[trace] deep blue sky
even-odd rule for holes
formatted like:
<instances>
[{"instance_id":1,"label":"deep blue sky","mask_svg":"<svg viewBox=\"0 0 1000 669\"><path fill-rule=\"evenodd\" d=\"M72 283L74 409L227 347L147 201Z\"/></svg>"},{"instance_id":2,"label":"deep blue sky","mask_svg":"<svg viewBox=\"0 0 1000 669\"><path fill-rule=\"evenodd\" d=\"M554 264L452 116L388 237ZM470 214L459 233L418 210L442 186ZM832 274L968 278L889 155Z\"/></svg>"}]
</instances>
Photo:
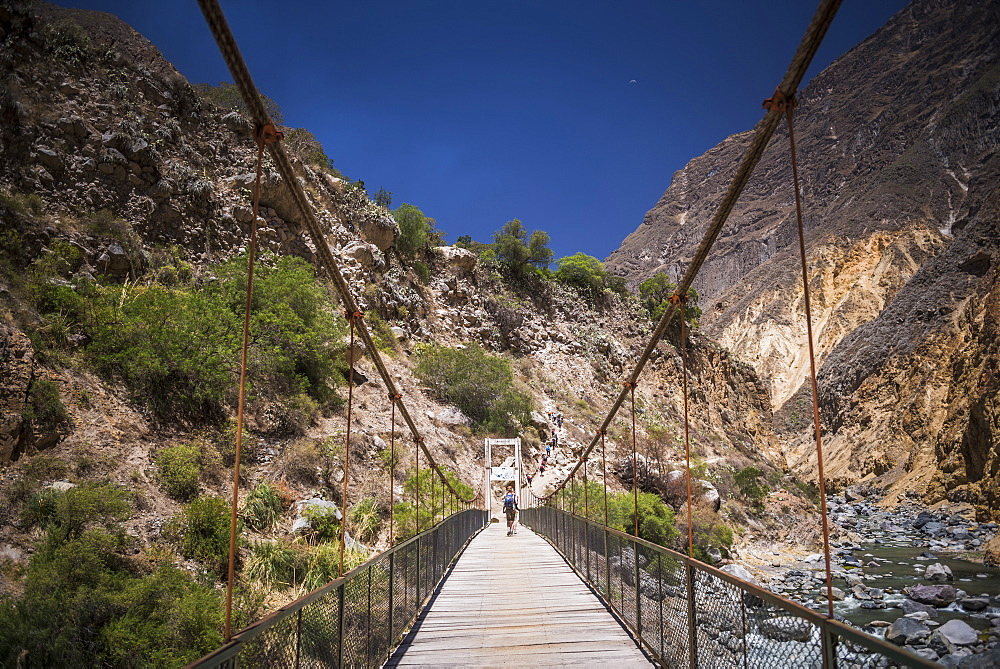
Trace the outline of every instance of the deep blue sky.
<instances>
[{"instance_id":1,"label":"deep blue sky","mask_svg":"<svg viewBox=\"0 0 1000 669\"><path fill-rule=\"evenodd\" d=\"M341 172L364 181L371 195L381 186L393 193L393 207L405 202L419 206L453 241L463 233L484 242L507 221L518 217L528 228L548 231L556 258L581 251L603 259L638 225L669 184L673 173L728 135L751 128L762 115L760 104L778 84L816 6L811 0L694 0L457 1L365 2L222 0L221 4L259 89L280 103L287 125L311 129ZM151 39L190 81L217 83L230 77L195 1L63 0L66 5L114 13ZM903 0L845 0L809 77L877 29L906 4Z\"/></svg>"}]
</instances>

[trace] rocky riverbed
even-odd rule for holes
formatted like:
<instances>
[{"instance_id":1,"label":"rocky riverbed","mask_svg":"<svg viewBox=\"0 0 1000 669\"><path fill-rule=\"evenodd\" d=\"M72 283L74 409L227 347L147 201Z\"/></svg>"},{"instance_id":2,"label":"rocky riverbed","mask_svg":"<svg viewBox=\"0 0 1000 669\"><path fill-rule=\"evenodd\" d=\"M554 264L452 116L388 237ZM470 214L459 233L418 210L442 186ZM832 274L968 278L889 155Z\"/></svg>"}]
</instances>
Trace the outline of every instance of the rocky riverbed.
<instances>
[{"instance_id":1,"label":"rocky riverbed","mask_svg":"<svg viewBox=\"0 0 1000 669\"><path fill-rule=\"evenodd\" d=\"M1000 570L970 561L997 533L997 523L978 524L970 506L958 505L936 509L904 507L889 511L850 494L828 501L830 520L863 536L865 541L831 543L835 612L874 635L878 635L947 667L1000 667ZM763 568L769 589L813 608L826 610L825 564L821 554L792 558L776 555L771 566Z\"/></svg>"}]
</instances>

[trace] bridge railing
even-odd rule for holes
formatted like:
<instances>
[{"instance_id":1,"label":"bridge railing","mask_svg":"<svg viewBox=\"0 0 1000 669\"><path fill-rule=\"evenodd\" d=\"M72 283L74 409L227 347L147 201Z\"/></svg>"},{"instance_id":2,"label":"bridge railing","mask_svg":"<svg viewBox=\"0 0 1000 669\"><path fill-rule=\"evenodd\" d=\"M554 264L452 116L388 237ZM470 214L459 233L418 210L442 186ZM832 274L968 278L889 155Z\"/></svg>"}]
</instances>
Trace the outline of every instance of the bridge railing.
<instances>
[{"instance_id":1,"label":"bridge railing","mask_svg":"<svg viewBox=\"0 0 1000 669\"><path fill-rule=\"evenodd\" d=\"M228 644L188 666L201 669L217 667L378 667L382 665L416 619L449 566L472 536L483 527L487 519L483 509L470 509L450 516L434 527L376 556L337 579L291 603L235 634Z\"/></svg>"},{"instance_id":2,"label":"bridge railing","mask_svg":"<svg viewBox=\"0 0 1000 669\"><path fill-rule=\"evenodd\" d=\"M521 522L547 538L620 618L646 650L665 667L721 667L727 669L772 669L776 667L818 668L934 667L938 665L894 645L848 626L696 560L574 514L543 506L521 510Z\"/></svg>"}]
</instances>

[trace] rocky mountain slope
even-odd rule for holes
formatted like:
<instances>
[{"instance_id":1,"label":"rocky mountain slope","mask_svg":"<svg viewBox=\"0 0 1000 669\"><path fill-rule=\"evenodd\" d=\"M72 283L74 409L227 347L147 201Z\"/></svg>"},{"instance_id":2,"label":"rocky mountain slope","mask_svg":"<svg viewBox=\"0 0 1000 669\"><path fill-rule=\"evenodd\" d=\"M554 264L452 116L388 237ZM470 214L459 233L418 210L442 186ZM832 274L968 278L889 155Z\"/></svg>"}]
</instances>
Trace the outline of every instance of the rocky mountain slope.
<instances>
[{"instance_id":1,"label":"rocky mountain slope","mask_svg":"<svg viewBox=\"0 0 1000 669\"><path fill-rule=\"evenodd\" d=\"M39 535L18 518L24 497L66 478L71 483L105 479L133 490L144 501L128 525L145 552L166 545L162 527L184 507L163 491L159 456L167 447L195 443L214 449L233 436L223 427L164 420L133 396L125 379L96 372L88 355L89 340L61 312L41 309L30 282L40 267L63 267L44 281L82 295L93 284L142 288L175 285L181 273L192 286L211 284L220 264L245 252L251 221L250 200L254 147L246 118L193 87L140 35L110 14L61 9L51 4L0 3L0 216L3 222L0 286L0 459L5 487L23 495L4 506L0 537L5 555L23 560ZM651 330L648 316L632 297L608 293L595 300L552 280L529 292L515 290L470 251L452 246L423 250L418 259L426 274L395 248L400 231L389 211L369 200L363 188L330 168L321 146L286 127L286 147L359 304L380 328L388 367L404 391L406 403L437 458L474 486L482 479L482 434L473 434L467 417L434 397L413 375L420 350L427 345L463 346L473 342L512 362L518 385L529 394L537 411L552 410L565 414L567 430L546 479L554 481L573 464L573 456L591 437ZM691 342L692 430L695 455L719 486L728 524L752 526L757 538L812 543L817 525L807 521L813 509L803 492L781 477L785 457L777 447L767 390L751 367L736 360L707 337L695 335ZM341 477L344 463L315 449L343 439L345 413L335 407L289 429L290 406L278 402L255 407L248 419L255 443L246 462L244 495L260 481L281 481L293 501L340 494L317 482L319 470ZM363 357L353 365L363 383L356 388L348 505L373 496L386 516L386 449L391 436L404 437L400 426L390 426L390 407L371 361ZM664 472L681 462L680 361L674 348L664 341L637 390L639 451ZM266 251L311 260L314 252L278 174L266 163L259 236ZM802 532L779 521L777 511L747 520L731 480L734 471L756 465L769 482L803 505ZM215 461L197 483L198 493L226 497L232 467ZM521 430L528 465L536 465L550 427L537 416ZM631 448L630 424L623 413L608 436L612 471ZM50 423L29 419L38 388L47 388L66 414ZM413 467L412 442L406 439L395 489L398 501L406 468ZM279 534L290 535L293 517L284 517ZM46 346L54 329L61 333L59 347ZM0 589L18 590L17 580L1 580ZM608 482L614 490L629 485L617 476ZM304 472L298 481L288 473L297 467ZM385 531L370 542L385 545ZM316 459L302 466L302 452Z\"/></svg>"},{"instance_id":2,"label":"rocky mountain slope","mask_svg":"<svg viewBox=\"0 0 1000 669\"><path fill-rule=\"evenodd\" d=\"M948 497L976 502L986 516L996 511L997 462L995 301L999 228L996 206L1000 171L1000 3L953 0L916 0L876 33L817 75L799 95L796 123L817 350L821 366L820 395L832 477L848 482L879 476L878 486L920 490L929 502ZM786 129L780 128L696 283L704 307L703 329L737 358L748 362L766 382L793 461L800 471L814 475L808 442L808 364ZM606 262L634 282L661 270L678 277L692 254L747 143L748 132L729 137L676 173L669 188L641 225Z\"/></svg>"}]
</instances>

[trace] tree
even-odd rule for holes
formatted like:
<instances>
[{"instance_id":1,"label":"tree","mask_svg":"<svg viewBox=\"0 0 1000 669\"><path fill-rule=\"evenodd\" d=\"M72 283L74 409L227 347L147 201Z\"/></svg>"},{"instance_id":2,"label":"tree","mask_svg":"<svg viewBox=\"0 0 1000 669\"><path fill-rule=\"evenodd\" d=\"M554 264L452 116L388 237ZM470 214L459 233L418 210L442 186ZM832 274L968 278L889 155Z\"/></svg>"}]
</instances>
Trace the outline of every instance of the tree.
<instances>
[{"instance_id":1,"label":"tree","mask_svg":"<svg viewBox=\"0 0 1000 669\"><path fill-rule=\"evenodd\" d=\"M418 251L426 247L428 243L431 230L431 225L428 218L424 216L423 212L413 205L404 203L393 212L393 216L400 228L400 236L396 242L396 246L401 255L412 259Z\"/></svg>"},{"instance_id":2,"label":"tree","mask_svg":"<svg viewBox=\"0 0 1000 669\"><path fill-rule=\"evenodd\" d=\"M602 294L607 284L608 274L603 265L597 258L579 252L573 255L561 258L557 261L557 269L554 275L556 279L568 285L572 285L584 294L596 298Z\"/></svg>"},{"instance_id":3,"label":"tree","mask_svg":"<svg viewBox=\"0 0 1000 669\"><path fill-rule=\"evenodd\" d=\"M390 208L392 199L392 192L387 191L381 186L375 195L374 200L377 205L388 209Z\"/></svg>"},{"instance_id":4,"label":"tree","mask_svg":"<svg viewBox=\"0 0 1000 669\"><path fill-rule=\"evenodd\" d=\"M533 231L530 236L520 220L515 219L506 223L500 231L494 233L493 249L496 261L507 278L517 283L521 283L530 278L538 275L538 270L547 268L552 262L553 254L548 245L550 238L548 234L539 230Z\"/></svg>"},{"instance_id":5,"label":"tree","mask_svg":"<svg viewBox=\"0 0 1000 669\"><path fill-rule=\"evenodd\" d=\"M665 273L659 273L642 282L639 286L639 297L654 322L659 321L669 304L670 298L677 289L677 285L670 281ZM685 319L691 327L697 327L702 311L697 305L698 295L693 287L688 289L686 306L684 310Z\"/></svg>"}]
</instances>

